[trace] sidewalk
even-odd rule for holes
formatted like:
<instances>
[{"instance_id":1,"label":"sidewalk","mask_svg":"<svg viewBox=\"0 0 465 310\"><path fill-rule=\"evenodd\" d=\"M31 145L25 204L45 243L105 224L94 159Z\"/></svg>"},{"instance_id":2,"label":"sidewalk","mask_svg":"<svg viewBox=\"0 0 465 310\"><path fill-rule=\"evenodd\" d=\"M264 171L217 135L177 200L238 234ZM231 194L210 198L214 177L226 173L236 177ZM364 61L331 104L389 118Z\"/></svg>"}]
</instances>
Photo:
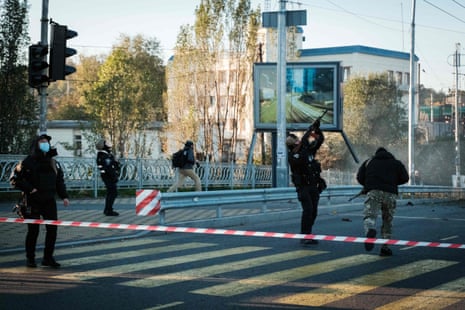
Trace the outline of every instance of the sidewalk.
<instances>
[{"instance_id":1,"label":"sidewalk","mask_svg":"<svg viewBox=\"0 0 465 310\"><path fill-rule=\"evenodd\" d=\"M114 205L114 210L121 214L118 216L107 216L103 215L104 198L99 199L71 200L70 206L64 207L59 200L57 201L58 213L58 219L65 221L111 223L145 225L159 225L159 216L138 216L135 212L135 198L117 198ZM105 239L113 239L118 240L126 238L131 238L143 235L149 232L130 230L97 228L77 227L66 227L60 226L58 229L57 246L94 242ZM27 228L26 224L14 223L0 223L0 253L18 250L24 250L24 241ZM193 223L192 222L215 218L216 214L215 208L200 208L196 209L187 209L171 210L166 214L167 227L176 223L183 223L179 226L185 226ZM244 215L256 213L258 208L243 208L235 206L234 208L224 208L223 217L232 217L236 215ZM0 203L0 217L13 218L17 218L16 213L12 212L13 202L9 203ZM38 241L38 249L43 245L45 234L45 226L41 225Z\"/></svg>"}]
</instances>

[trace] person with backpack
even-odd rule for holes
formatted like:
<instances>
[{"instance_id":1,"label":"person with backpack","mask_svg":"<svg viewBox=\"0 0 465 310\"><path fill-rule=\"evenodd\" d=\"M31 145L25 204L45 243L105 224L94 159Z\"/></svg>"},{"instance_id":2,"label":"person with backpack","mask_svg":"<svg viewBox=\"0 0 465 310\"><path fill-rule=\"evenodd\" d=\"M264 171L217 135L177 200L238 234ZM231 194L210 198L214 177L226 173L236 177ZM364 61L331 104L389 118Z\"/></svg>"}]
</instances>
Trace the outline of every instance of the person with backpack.
<instances>
[{"instance_id":1,"label":"person with backpack","mask_svg":"<svg viewBox=\"0 0 465 310\"><path fill-rule=\"evenodd\" d=\"M300 234L312 234L312 230L318 213L318 204L321 191L326 188L326 184L320 175L321 171L321 165L315 158L317 152L324 141L324 136L320 128L320 121L316 120L305 133L300 140L295 134L289 134L286 139L286 144L288 148L288 161L291 171L291 175L292 181L297 191L298 199L301 203L302 210L301 221L301 225ZM305 245L314 244L318 244L318 241L313 239L302 239L301 244Z\"/></svg>"},{"instance_id":2,"label":"person with backpack","mask_svg":"<svg viewBox=\"0 0 465 310\"><path fill-rule=\"evenodd\" d=\"M182 151L182 156L179 164L173 161L173 165L178 171L178 179L166 192L171 192L175 191L184 184L185 178L187 177L191 178L194 182L196 191L201 191L201 181L199 177L195 172L193 167L195 165L199 166L198 162L196 162L194 154L193 145L193 141L187 140Z\"/></svg>"},{"instance_id":3,"label":"person with backpack","mask_svg":"<svg viewBox=\"0 0 465 310\"><path fill-rule=\"evenodd\" d=\"M27 217L33 219L40 219L41 215L44 220L57 220L57 207L55 197L57 195L62 199L65 207L69 205L68 195L61 166L54 158L57 154L56 149L52 149L50 145L51 136L42 133L34 139L31 149L31 153L16 167L13 175L10 180L11 184L16 188L22 191L26 198L26 202L30 208L31 212ZM45 247L43 253L42 265L54 268L60 267L60 264L55 260L53 255L57 236L57 225L46 225ZM27 267L37 267L35 260L35 253L36 245L39 233L40 224L28 224L28 229L25 242L25 246L27 261Z\"/></svg>"},{"instance_id":4,"label":"person with backpack","mask_svg":"<svg viewBox=\"0 0 465 310\"><path fill-rule=\"evenodd\" d=\"M397 159L383 147L379 147L375 152L374 156L364 161L357 171L356 179L362 185L367 197L364 203L364 216L363 221L365 233L367 238L375 238L377 233L376 228L376 221L379 213L381 212L382 218L381 235L383 239L390 239L392 235L392 223L396 206L396 198L398 194L398 185L409 182L409 176L405 167L401 161ZM392 256L392 250L385 243L380 250L379 256ZM364 244L366 251L371 251L374 247L374 243L368 242Z\"/></svg>"},{"instance_id":5,"label":"person with backpack","mask_svg":"<svg viewBox=\"0 0 465 310\"><path fill-rule=\"evenodd\" d=\"M112 147L112 144L104 139L100 139L96 144L96 147L98 151L96 160L99 171L106 188L106 195L105 200L104 215L109 216L117 216L120 214L112 209L117 195L117 185L119 178L120 168L120 164L115 158L111 151Z\"/></svg>"}]
</instances>

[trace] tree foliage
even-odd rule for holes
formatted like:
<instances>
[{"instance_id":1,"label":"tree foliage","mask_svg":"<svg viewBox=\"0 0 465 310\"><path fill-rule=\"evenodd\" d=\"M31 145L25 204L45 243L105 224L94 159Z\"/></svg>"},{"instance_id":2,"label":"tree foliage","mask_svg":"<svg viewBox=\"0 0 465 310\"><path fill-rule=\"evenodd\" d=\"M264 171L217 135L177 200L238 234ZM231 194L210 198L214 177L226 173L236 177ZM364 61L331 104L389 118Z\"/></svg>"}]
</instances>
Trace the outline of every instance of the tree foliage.
<instances>
[{"instance_id":1,"label":"tree foliage","mask_svg":"<svg viewBox=\"0 0 465 310\"><path fill-rule=\"evenodd\" d=\"M402 159L406 153L405 143L407 136L407 116L406 105L401 100L402 93L394 82L389 80L387 74L372 74L367 77L352 77L344 86L343 113L343 130L353 145L357 156L362 160L372 155L378 147L383 146L391 150ZM334 136L326 142L331 144L331 151L335 152L339 158L333 158L331 165L340 169L354 168L354 161L344 141L339 137Z\"/></svg>"},{"instance_id":2,"label":"tree foliage","mask_svg":"<svg viewBox=\"0 0 465 310\"><path fill-rule=\"evenodd\" d=\"M85 94L91 90L94 84L98 79L98 72L100 67L104 61L104 56L88 56L80 55L79 60L77 64L72 64L77 68L76 72L64 81L60 81L50 84L48 91L48 118L58 120L91 120L92 118L85 109Z\"/></svg>"},{"instance_id":3,"label":"tree foliage","mask_svg":"<svg viewBox=\"0 0 465 310\"><path fill-rule=\"evenodd\" d=\"M25 61L24 53L29 39L27 32L27 1L11 0L0 1L0 111L0 154L15 153L24 153L29 151L29 142L37 125L36 119L38 111L38 106L31 93L27 81L27 66L24 65Z\"/></svg>"},{"instance_id":4,"label":"tree foliage","mask_svg":"<svg viewBox=\"0 0 465 310\"><path fill-rule=\"evenodd\" d=\"M92 117L94 128L94 134L110 139L121 157L126 157L130 154L137 156L146 156L144 145L151 142L143 140L145 137L144 132L152 122L165 120L165 112L163 106L163 93L165 89L164 76L164 69L160 55L160 46L158 41L154 39L146 39L139 35L133 38L123 35L117 45L113 47L111 54L99 68L96 81L89 90L84 92L84 106L88 115Z\"/></svg>"},{"instance_id":5,"label":"tree foliage","mask_svg":"<svg viewBox=\"0 0 465 310\"><path fill-rule=\"evenodd\" d=\"M252 66L256 51L256 33L259 27L259 12L251 8L249 0L202 0L196 10L196 19L193 26L186 25L182 27L177 39L174 57L169 67L168 82L173 91L169 93L170 121L170 131L181 141L188 139L198 141L198 151L205 157L215 160L232 160L237 148L237 138L245 117L253 110L245 111L247 99L251 97ZM227 156L222 156L224 152Z\"/></svg>"},{"instance_id":6,"label":"tree foliage","mask_svg":"<svg viewBox=\"0 0 465 310\"><path fill-rule=\"evenodd\" d=\"M373 74L366 77L355 77L349 80L344 87L344 109L343 113L344 131L354 144L360 147L367 147L370 151L380 146L387 147L401 143L406 137L407 121L405 104L401 102L401 92L398 88L395 82L388 79L387 74Z\"/></svg>"}]
</instances>

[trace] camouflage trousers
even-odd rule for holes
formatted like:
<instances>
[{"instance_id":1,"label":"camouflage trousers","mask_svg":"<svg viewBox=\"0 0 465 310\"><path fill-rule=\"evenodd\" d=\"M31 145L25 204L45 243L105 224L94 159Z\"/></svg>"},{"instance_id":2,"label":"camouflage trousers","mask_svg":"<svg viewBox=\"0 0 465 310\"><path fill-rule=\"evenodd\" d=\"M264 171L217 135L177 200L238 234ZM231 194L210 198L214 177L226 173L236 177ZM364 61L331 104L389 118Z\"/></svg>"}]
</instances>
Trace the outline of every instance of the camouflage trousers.
<instances>
[{"instance_id":1,"label":"camouflage trousers","mask_svg":"<svg viewBox=\"0 0 465 310\"><path fill-rule=\"evenodd\" d=\"M381 237L385 239L390 239L392 234L392 225L393 217L395 212L396 204L396 194L386 192L378 190L372 190L367 193L367 199L365 200L364 215L363 221L364 225L365 235L369 229L376 229L376 221L379 214L381 211L382 218Z\"/></svg>"}]
</instances>

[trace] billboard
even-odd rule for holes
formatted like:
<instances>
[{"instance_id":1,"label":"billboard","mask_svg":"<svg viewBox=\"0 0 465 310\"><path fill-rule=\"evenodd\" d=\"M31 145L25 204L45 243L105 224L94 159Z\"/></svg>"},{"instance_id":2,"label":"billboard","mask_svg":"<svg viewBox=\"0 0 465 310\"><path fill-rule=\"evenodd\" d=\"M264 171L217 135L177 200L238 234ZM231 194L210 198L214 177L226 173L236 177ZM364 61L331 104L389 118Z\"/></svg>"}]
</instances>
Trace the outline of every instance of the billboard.
<instances>
[{"instance_id":1,"label":"billboard","mask_svg":"<svg viewBox=\"0 0 465 310\"><path fill-rule=\"evenodd\" d=\"M339 62L305 63L286 63L286 92L285 96L286 114L286 129L290 131L305 131L312 122L327 110L321 121L321 130L332 131L342 131L342 107L340 91L340 77ZM277 63L255 63L254 68L254 121L256 130L272 131L276 129L278 96L277 91Z\"/></svg>"}]
</instances>

